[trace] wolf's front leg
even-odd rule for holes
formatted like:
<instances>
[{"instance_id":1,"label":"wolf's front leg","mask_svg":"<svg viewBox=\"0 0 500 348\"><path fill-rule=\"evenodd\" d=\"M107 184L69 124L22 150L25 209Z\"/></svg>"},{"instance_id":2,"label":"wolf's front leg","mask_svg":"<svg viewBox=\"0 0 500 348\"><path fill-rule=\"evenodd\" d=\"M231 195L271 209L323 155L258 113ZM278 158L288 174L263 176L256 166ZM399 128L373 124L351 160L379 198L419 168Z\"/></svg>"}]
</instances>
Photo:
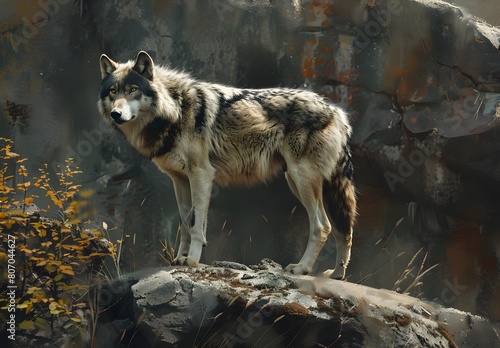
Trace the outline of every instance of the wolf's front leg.
<instances>
[{"instance_id":1,"label":"wolf's front leg","mask_svg":"<svg viewBox=\"0 0 500 348\"><path fill-rule=\"evenodd\" d=\"M180 217L181 221L180 228L180 243L177 255L172 263L176 265L183 265L188 254L190 245L190 237L189 230L191 226L192 215L191 190L189 181L187 177L176 174L169 175L172 179Z\"/></svg>"},{"instance_id":2,"label":"wolf's front leg","mask_svg":"<svg viewBox=\"0 0 500 348\"><path fill-rule=\"evenodd\" d=\"M188 254L184 264L191 266L197 266L201 257L202 249L207 243L206 238L207 218L214 175L214 170L195 168L190 177L190 183L192 202L192 208L191 227L189 231L190 239L190 245Z\"/></svg>"}]
</instances>

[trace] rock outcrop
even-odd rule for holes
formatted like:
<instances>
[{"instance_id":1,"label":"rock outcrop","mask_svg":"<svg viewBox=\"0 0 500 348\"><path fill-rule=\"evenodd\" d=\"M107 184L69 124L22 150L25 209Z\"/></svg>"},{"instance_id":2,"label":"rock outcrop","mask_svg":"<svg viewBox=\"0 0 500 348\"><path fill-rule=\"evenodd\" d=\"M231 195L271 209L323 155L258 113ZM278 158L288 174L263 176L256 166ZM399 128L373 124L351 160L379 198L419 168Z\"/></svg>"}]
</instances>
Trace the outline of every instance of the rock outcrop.
<instances>
[{"instance_id":1,"label":"rock outcrop","mask_svg":"<svg viewBox=\"0 0 500 348\"><path fill-rule=\"evenodd\" d=\"M388 290L381 290L322 277L298 276L283 272L280 266L266 258L255 266L248 267L230 262L219 262L214 265L195 268L173 267L151 270L141 275L131 275L109 287L101 288L101 297L107 301L101 311L108 314L100 318L97 335L100 345L139 347L389 347L498 347L499 337L493 326L485 319L452 309L448 309ZM108 315L111 311L119 316Z\"/></svg>"}]
</instances>

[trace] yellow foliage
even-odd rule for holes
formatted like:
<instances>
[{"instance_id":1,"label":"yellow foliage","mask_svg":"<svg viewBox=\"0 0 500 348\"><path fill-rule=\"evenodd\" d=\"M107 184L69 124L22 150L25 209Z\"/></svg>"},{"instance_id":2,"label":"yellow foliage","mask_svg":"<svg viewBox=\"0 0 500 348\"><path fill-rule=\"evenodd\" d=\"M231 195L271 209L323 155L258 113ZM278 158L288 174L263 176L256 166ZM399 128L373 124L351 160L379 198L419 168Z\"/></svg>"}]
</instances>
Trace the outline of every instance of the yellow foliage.
<instances>
[{"instance_id":1,"label":"yellow foliage","mask_svg":"<svg viewBox=\"0 0 500 348\"><path fill-rule=\"evenodd\" d=\"M43 242L42 241L41 246L47 248L51 246L52 245L52 241L45 241L47 242Z\"/></svg>"},{"instance_id":2,"label":"yellow foliage","mask_svg":"<svg viewBox=\"0 0 500 348\"><path fill-rule=\"evenodd\" d=\"M110 255L112 253L89 253L88 248L92 240L96 239L95 233L81 232L74 228L83 216L83 209L88 203L85 199L95 194L94 190L81 190L81 185L73 182L75 176L82 172L73 166L74 159L66 159L54 185L46 163L39 170L39 176L32 178L23 164L27 159L12 151L13 145L11 140L0 137L0 170L0 234L0 262L7 260L8 255L2 247L7 244L7 235L14 235L18 241L15 245L17 258L16 263L17 273L16 281L20 284L18 296L22 301L15 306L25 312L25 320L18 324L18 329L28 331L37 330L50 332L60 329L59 323L73 323L77 328L82 329L81 321L85 322L89 307L88 303L72 303L78 299L87 298L88 284L77 283L87 277L76 277L78 272L95 259ZM28 205L36 202L42 191L62 216L61 220L48 219L41 217L33 218L25 213L24 208L19 208L20 204ZM84 199L79 201L73 199L77 194ZM42 212L52 208L48 206L41 208ZM54 316L63 317L64 320L54 320ZM0 298L0 305L6 303L5 299ZM16 172L18 177L6 174ZM112 244L109 250L115 250ZM76 309L77 313L71 313Z\"/></svg>"},{"instance_id":3,"label":"yellow foliage","mask_svg":"<svg viewBox=\"0 0 500 348\"><path fill-rule=\"evenodd\" d=\"M21 245L21 251L27 254L32 254L33 252L34 251L30 249L25 245Z\"/></svg>"},{"instance_id":4,"label":"yellow foliage","mask_svg":"<svg viewBox=\"0 0 500 348\"><path fill-rule=\"evenodd\" d=\"M12 227L16 222L14 219L6 219L2 221L0 221L0 224L5 226L7 229L11 229Z\"/></svg>"},{"instance_id":5,"label":"yellow foliage","mask_svg":"<svg viewBox=\"0 0 500 348\"><path fill-rule=\"evenodd\" d=\"M46 195L50 197L53 203L59 207L59 208L63 208L63 206L62 202L57 196L55 192L48 190L50 191L47 191Z\"/></svg>"},{"instance_id":6,"label":"yellow foliage","mask_svg":"<svg viewBox=\"0 0 500 348\"><path fill-rule=\"evenodd\" d=\"M19 309L25 309L25 313L27 314L32 311L33 306L33 302L31 301L25 301L22 303L17 305L16 307Z\"/></svg>"},{"instance_id":7,"label":"yellow foliage","mask_svg":"<svg viewBox=\"0 0 500 348\"><path fill-rule=\"evenodd\" d=\"M19 324L19 329L26 330L35 330L36 328L34 322L29 320L25 320Z\"/></svg>"},{"instance_id":8,"label":"yellow foliage","mask_svg":"<svg viewBox=\"0 0 500 348\"><path fill-rule=\"evenodd\" d=\"M51 302L49 305L49 309L51 314L53 315L57 315L63 312L65 312L65 310L61 305L56 302Z\"/></svg>"},{"instance_id":9,"label":"yellow foliage","mask_svg":"<svg viewBox=\"0 0 500 348\"><path fill-rule=\"evenodd\" d=\"M6 185L0 185L0 193L5 194L7 194L14 190L13 188L9 187Z\"/></svg>"},{"instance_id":10,"label":"yellow foliage","mask_svg":"<svg viewBox=\"0 0 500 348\"><path fill-rule=\"evenodd\" d=\"M55 265L51 263L49 265L48 263L45 267L48 272L52 273L56 271L57 269L56 265Z\"/></svg>"},{"instance_id":11,"label":"yellow foliage","mask_svg":"<svg viewBox=\"0 0 500 348\"><path fill-rule=\"evenodd\" d=\"M62 229L61 227L61 233L71 233L71 229L67 227L63 227Z\"/></svg>"},{"instance_id":12,"label":"yellow foliage","mask_svg":"<svg viewBox=\"0 0 500 348\"><path fill-rule=\"evenodd\" d=\"M59 272L65 274L74 276L75 274L72 266L65 265L61 265L59 268Z\"/></svg>"}]
</instances>

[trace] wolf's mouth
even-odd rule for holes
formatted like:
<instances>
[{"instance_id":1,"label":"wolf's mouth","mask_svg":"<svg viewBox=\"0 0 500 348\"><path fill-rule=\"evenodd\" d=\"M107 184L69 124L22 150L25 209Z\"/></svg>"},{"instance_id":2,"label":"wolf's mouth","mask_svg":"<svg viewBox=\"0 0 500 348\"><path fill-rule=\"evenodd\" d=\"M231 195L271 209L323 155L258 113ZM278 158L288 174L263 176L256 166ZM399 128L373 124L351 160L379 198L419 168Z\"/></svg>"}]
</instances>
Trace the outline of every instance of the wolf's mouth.
<instances>
[{"instance_id":1,"label":"wolf's mouth","mask_svg":"<svg viewBox=\"0 0 500 348\"><path fill-rule=\"evenodd\" d=\"M120 118L114 119L113 119L115 123L120 125L125 123L128 122L129 122L135 119L137 117L134 115L128 120L124 120Z\"/></svg>"},{"instance_id":2,"label":"wolf's mouth","mask_svg":"<svg viewBox=\"0 0 500 348\"><path fill-rule=\"evenodd\" d=\"M121 111L115 110L113 110L110 115L113 120L115 123L120 125L127 122L132 120L136 118L136 115L132 115L130 119L123 119L122 116L123 116Z\"/></svg>"}]
</instances>

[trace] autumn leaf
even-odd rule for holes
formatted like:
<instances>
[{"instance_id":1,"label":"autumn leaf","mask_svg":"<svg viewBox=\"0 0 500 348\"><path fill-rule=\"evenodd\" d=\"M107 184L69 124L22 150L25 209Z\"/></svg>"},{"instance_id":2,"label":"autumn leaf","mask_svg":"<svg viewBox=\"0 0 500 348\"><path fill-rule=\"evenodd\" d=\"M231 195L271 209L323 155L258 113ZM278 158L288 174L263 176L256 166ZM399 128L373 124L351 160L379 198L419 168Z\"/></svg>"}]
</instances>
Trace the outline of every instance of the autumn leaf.
<instances>
[{"instance_id":1,"label":"autumn leaf","mask_svg":"<svg viewBox=\"0 0 500 348\"><path fill-rule=\"evenodd\" d=\"M62 273L73 276L75 275L74 271L72 266L65 265L61 265L59 268L59 272Z\"/></svg>"},{"instance_id":2,"label":"autumn leaf","mask_svg":"<svg viewBox=\"0 0 500 348\"><path fill-rule=\"evenodd\" d=\"M30 301L26 301L21 304L18 304L16 307L16 308L21 309L27 308L29 304L28 302Z\"/></svg>"},{"instance_id":3,"label":"autumn leaf","mask_svg":"<svg viewBox=\"0 0 500 348\"><path fill-rule=\"evenodd\" d=\"M51 302L49 305L49 309L51 314L56 315L57 315L63 312L63 311L60 305L56 302Z\"/></svg>"},{"instance_id":4,"label":"autumn leaf","mask_svg":"<svg viewBox=\"0 0 500 348\"><path fill-rule=\"evenodd\" d=\"M12 228L12 227L16 222L16 221L12 219L7 219L9 220L0 221L0 224L5 225L6 228L8 229Z\"/></svg>"},{"instance_id":5,"label":"autumn leaf","mask_svg":"<svg viewBox=\"0 0 500 348\"><path fill-rule=\"evenodd\" d=\"M39 291L42 289L39 287L29 287L27 291L27 294L32 294L37 291Z\"/></svg>"},{"instance_id":6,"label":"autumn leaf","mask_svg":"<svg viewBox=\"0 0 500 348\"><path fill-rule=\"evenodd\" d=\"M26 330L34 330L36 328L34 322L29 320L25 320L19 324L19 329Z\"/></svg>"},{"instance_id":7,"label":"autumn leaf","mask_svg":"<svg viewBox=\"0 0 500 348\"><path fill-rule=\"evenodd\" d=\"M44 229L37 229L38 235L40 237L45 237L47 235L47 231ZM31 235L36 236L34 235L37 235L32 233Z\"/></svg>"},{"instance_id":8,"label":"autumn leaf","mask_svg":"<svg viewBox=\"0 0 500 348\"><path fill-rule=\"evenodd\" d=\"M78 245L66 244L62 244L61 247L68 250L79 251L83 250L84 249L83 246Z\"/></svg>"},{"instance_id":9,"label":"autumn leaf","mask_svg":"<svg viewBox=\"0 0 500 348\"><path fill-rule=\"evenodd\" d=\"M92 253L88 255L90 258L95 257L101 257L110 255L107 253L101 253L96 252Z\"/></svg>"},{"instance_id":10,"label":"autumn leaf","mask_svg":"<svg viewBox=\"0 0 500 348\"><path fill-rule=\"evenodd\" d=\"M57 269L55 265L53 264L47 264L45 268L46 268L48 272L53 273Z\"/></svg>"},{"instance_id":11,"label":"autumn leaf","mask_svg":"<svg viewBox=\"0 0 500 348\"><path fill-rule=\"evenodd\" d=\"M59 208L63 208L63 206L62 202L53 191L49 190L46 195L49 196L53 203L59 207Z\"/></svg>"},{"instance_id":12,"label":"autumn leaf","mask_svg":"<svg viewBox=\"0 0 500 348\"><path fill-rule=\"evenodd\" d=\"M13 152L9 150L13 147L10 145L6 145L5 149L6 157L4 157L4 159L8 159L13 158L20 156L20 155L14 152Z\"/></svg>"},{"instance_id":13,"label":"autumn leaf","mask_svg":"<svg viewBox=\"0 0 500 348\"><path fill-rule=\"evenodd\" d=\"M79 192L80 196L83 198L88 198L92 197L95 193L96 191L92 189L87 189Z\"/></svg>"},{"instance_id":14,"label":"autumn leaf","mask_svg":"<svg viewBox=\"0 0 500 348\"><path fill-rule=\"evenodd\" d=\"M71 229L67 227L63 227L62 229L61 227L61 233L71 233Z\"/></svg>"}]
</instances>

